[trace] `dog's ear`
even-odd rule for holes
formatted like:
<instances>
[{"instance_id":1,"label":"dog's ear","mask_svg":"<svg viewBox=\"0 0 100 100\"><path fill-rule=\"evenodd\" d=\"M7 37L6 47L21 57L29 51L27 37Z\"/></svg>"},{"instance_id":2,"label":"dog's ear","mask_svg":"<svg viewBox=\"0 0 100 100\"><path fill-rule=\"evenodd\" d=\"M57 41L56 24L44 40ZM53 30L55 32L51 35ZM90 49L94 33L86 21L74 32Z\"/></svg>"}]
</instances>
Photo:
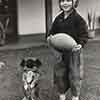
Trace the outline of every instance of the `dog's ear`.
<instances>
[{"instance_id":1,"label":"dog's ear","mask_svg":"<svg viewBox=\"0 0 100 100\"><path fill-rule=\"evenodd\" d=\"M20 64L21 67L24 67L26 62L25 59L23 59Z\"/></svg>"},{"instance_id":2,"label":"dog's ear","mask_svg":"<svg viewBox=\"0 0 100 100\"><path fill-rule=\"evenodd\" d=\"M35 59L37 60L35 61L37 66L38 66L38 67L42 65L41 61L39 59Z\"/></svg>"}]
</instances>

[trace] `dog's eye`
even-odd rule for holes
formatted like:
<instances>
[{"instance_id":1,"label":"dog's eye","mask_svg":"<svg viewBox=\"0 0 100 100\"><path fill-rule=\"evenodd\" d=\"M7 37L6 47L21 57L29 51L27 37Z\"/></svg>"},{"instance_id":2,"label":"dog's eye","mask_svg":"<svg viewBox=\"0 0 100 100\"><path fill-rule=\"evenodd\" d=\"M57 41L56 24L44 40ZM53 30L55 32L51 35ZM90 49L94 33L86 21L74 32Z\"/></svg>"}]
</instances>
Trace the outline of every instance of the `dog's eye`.
<instances>
[{"instance_id":1,"label":"dog's eye","mask_svg":"<svg viewBox=\"0 0 100 100\"><path fill-rule=\"evenodd\" d=\"M38 58L36 61L37 66L41 66L42 64L40 60Z\"/></svg>"}]
</instances>

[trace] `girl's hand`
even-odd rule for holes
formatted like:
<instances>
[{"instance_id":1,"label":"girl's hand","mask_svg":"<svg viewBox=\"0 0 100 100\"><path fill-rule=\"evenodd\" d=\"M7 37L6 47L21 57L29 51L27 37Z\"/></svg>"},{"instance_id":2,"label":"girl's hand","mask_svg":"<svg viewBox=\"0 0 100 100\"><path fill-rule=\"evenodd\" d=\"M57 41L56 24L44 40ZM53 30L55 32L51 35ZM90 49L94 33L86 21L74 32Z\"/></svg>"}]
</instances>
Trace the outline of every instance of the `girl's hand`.
<instances>
[{"instance_id":1,"label":"girl's hand","mask_svg":"<svg viewBox=\"0 0 100 100\"><path fill-rule=\"evenodd\" d=\"M52 36L51 34L48 38L47 36L47 42L50 43L50 41L52 37Z\"/></svg>"},{"instance_id":2,"label":"girl's hand","mask_svg":"<svg viewBox=\"0 0 100 100\"><path fill-rule=\"evenodd\" d=\"M82 47L82 45L80 44L77 45L72 48L72 51L77 51L81 49Z\"/></svg>"}]
</instances>

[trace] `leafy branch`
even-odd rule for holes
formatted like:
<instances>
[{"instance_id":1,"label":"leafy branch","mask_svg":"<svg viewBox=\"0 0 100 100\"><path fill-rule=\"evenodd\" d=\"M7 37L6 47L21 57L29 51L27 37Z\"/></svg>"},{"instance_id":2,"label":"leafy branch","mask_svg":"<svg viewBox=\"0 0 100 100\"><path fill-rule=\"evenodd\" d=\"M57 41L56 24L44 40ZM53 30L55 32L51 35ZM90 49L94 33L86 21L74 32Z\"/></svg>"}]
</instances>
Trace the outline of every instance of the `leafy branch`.
<instances>
[{"instance_id":1,"label":"leafy branch","mask_svg":"<svg viewBox=\"0 0 100 100\"><path fill-rule=\"evenodd\" d=\"M94 30L95 28L95 18L96 20L95 11L94 14L91 10L91 12L88 12L88 24L89 30Z\"/></svg>"},{"instance_id":2,"label":"leafy branch","mask_svg":"<svg viewBox=\"0 0 100 100\"><path fill-rule=\"evenodd\" d=\"M2 23L0 20L0 24L1 32L5 33L7 30L10 20L9 16L8 18L7 18L5 23Z\"/></svg>"}]
</instances>

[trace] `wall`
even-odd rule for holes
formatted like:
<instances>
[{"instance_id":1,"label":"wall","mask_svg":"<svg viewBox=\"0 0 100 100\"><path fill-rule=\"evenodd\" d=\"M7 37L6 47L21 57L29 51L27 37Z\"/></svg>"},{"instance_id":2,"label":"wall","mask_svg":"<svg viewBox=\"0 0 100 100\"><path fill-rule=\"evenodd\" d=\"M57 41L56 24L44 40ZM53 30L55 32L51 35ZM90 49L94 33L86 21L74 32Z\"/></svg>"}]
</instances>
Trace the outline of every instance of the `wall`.
<instances>
[{"instance_id":1,"label":"wall","mask_svg":"<svg viewBox=\"0 0 100 100\"><path fill-rule=\"evenodd\" d=\"M78 8L77 8L79 13L83 16L86 21L87 21L87 12L91 10L94 12L95 12L96 16L97 19L99 15L100 17L100 6L99 8L100 4L100 0L80 0L80 2ZM53 0L53 18L54 20L54 16L59 12L58 4L58 0ZM100 26L98 26L98 23L96 19L96 23L95 27L98 28L99 27L100 29Z\"/></svg>"},{"instance_id":2,"label":"wall","mask_svg":"<svg viewBox=\"0 0 100 100\"><path fill-rule=\"evenodd\" d=\"M45 13L44 4L44 0L18 0L18 30L19 34L23 35L28 34L29 34L44 33L45 31Z\"/></svg>"},{"instance_id":3,"label":"wall","mask_svg":"<svg viewBox=\"0 0 100 100\"><path fill-rule=\"evenodd\" d=\"M45 9L44 0L18 0L18 30L19 34L23 35L28 34L34 34L41 33L45 33ZM91 10L95 11L97 19L99 15L100 17L100 10L99 3L100 5L100 0L80 0L79 7L77 8L79 12L84 18L86 21L87 19L87 14L88 10L93 9ZM53 18L54 19L56 15L59 11L58 2L58 0L52 0L53 4ZM100 27L99 25L98 27L98 22L96 21L97 22L95 26L96 28Z\"/></svg>"}]
</instances>

